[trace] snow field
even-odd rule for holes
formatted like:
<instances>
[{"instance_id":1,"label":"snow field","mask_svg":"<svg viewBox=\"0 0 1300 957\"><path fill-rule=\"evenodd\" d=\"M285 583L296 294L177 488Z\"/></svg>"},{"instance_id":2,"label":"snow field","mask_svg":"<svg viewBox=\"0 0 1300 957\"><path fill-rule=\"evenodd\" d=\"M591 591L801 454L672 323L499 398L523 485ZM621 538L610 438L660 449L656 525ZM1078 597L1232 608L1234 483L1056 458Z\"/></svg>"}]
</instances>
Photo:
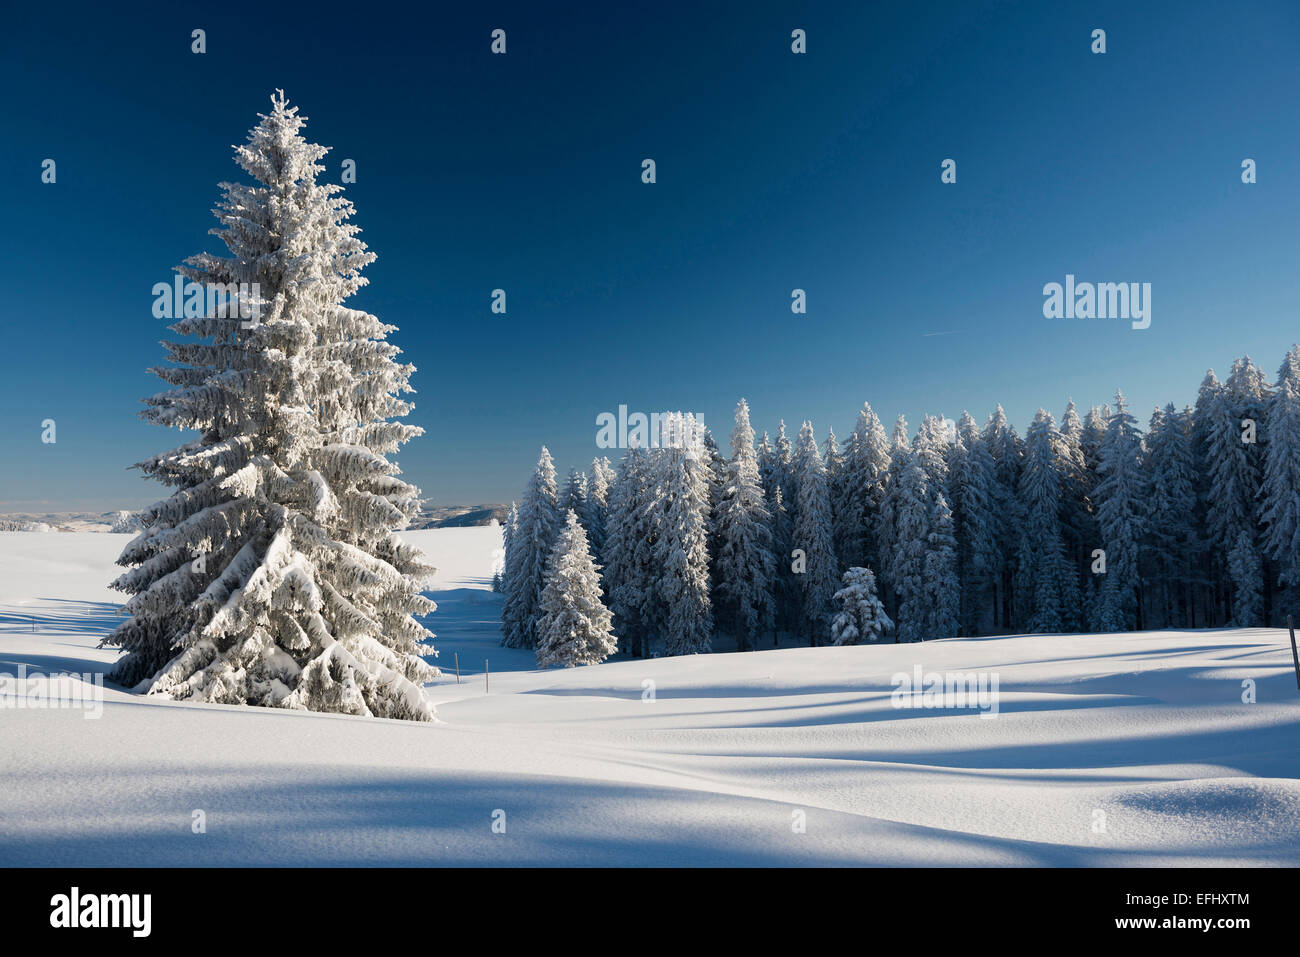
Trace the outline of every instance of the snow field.
<instances>
[{"instance_id":1,"label":"snow field","mask_svg":"<svg viewBox=\"0 0 1300 957\"><path fill-rule=\"evenodd\" d=\"M499 597L487 590L501 540L496 527L407 532L439 568L431 619L443 674L429 688L439 720L429 724L165 701L105 687L102 718L90 720L76 710L0 709L0 863L27 865L602 865L1179 865L1300 864L1300 706L1285 631L1257 629L959 639L920 644L808 648L609 662L579 669L536 671L532 652L499 647ZM95 648L123 597L106 589L126 535L0 533L0 671L101 672L115 655ZM925 671L997 674L1000 694L997 718L981 718L977 709L894 708L892 675ZM1242 703L1244 680L1254 681L1256 704ZM496 811L504 811L505 833L492 833ZM483 658L491 663L490 693L484 691ZM205 833L194 833L195 811L203 811Z\"/></svg>"}]
</instances>

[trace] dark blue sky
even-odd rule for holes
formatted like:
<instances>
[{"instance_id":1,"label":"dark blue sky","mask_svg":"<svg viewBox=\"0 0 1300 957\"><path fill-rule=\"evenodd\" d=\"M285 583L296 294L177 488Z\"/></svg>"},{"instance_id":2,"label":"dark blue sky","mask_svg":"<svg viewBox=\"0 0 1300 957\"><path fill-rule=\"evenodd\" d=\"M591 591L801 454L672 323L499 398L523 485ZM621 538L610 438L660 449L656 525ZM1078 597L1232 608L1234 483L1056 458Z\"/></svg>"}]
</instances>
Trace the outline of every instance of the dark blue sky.
<instances>
[{"instance_id":1,"label":"dark blue sky","mask_svg":"<svg viewBox=\"0 0 1300 957\"><path fill-rule=\"evenodd\" d=\"M140 398L164 387L144 370L162 359L150 288L186 256L208 247L218 181L242 176L230 156L278 86L309 116L308 137L332 148L326 177L337 182L342 159L357 160L356 221L378 259L356 304L401 327L393 339L418 368L415 422L429 431L398 456L405 472L437 504L507 500L517 494L544 441L563 470L591 461L599 412L677 408L700 412L725 447L736 398L748 397L758 429L808 418L844 437L865 398L889 425L897 412L985 415L1000 400L1021 431L1041 404L1059 415L1070 394L1085 409L1123 387L1143 421L1154 403L1191 401L1205 369L1249 352L1272 373L1299 330L1296 232L1300 217L1300 7L1292 3L848 3L347 5L338 9L267 5L9 5L0 30L0 208L5 212L0 251L6 318L0 357L0 511L141 507L164 492L125 467L182 439L136 419ZM1083 280L1151 282L1154 321L1142 332L1121 321L1044 319L1042 287L1069 272ZM790 291L807 289L809 314L791 314ZM489 53L489 33L507 29L508 54ZM957 159L958 184L940 184L940 162ZM508 315L490 313L490 291L507 290ZM1240 162L1257 159L1259 183L1241 184ZM809 53L791 54L790 31L806 29ZM207 54L189 52L194 27L207 30ZM57 445L39 442L44 418L57 420ZM1090 53L1090 32L1106 29L1108 53ZM657 160L658 183L640 182L644 157ZM57 184L40 183L44 158L57 160Z\"/></svg>"}]
</instances>

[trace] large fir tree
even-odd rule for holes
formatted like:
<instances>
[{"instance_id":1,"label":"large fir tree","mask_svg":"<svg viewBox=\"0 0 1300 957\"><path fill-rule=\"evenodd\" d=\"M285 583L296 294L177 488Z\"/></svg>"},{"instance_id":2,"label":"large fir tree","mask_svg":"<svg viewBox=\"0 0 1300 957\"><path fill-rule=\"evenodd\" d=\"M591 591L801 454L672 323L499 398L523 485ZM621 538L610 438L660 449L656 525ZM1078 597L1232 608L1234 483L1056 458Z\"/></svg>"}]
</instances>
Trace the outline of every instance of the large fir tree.
<instances>
[{"instance_id":1,"label":"large fir tree","mask_svg":"<svg viewBox=\"0 0 1300 957\"><path fill-rule=\"evenodd\" d=\"M571 509L566 512L566 524L560 533L548 563L545 586L540 597L536 652L537 666L541 668L557 665L568 667L599 663L616 651L617 643L613 633L611 615L602 600L598 568L591 558L584 530L575 511Z\"/></svg>"},{"instance_id":2,"label":"large fir tree","mask_svg":"<svg viewBox=\"0 0 1300 957\"><path fill-rule=\"evenodd\" d=\"M774 586L775 562L772 550L771 516L767 509L759 476L747 403L742 397L736 408L734 429L731 434L731 455L716 511L716 530L717 551L713 571L716 599L715 617L720 625L735 634L738 650L756 649L760 637L774 628Z\"/></svg>"},{"instance_id":3,"label":"large fir tree","mask_svg":"<svg viewBox=\"0 0 1300 957\"><path fill-rule=\"evenodd\" d=\"M354 210L338 185L317 182L326 150L302 137L304 120L279 91L234 158L254 183L225 183L215 212L229 257L201 253L178 270L193 282L255 289L257 316L188 315L170 327L186 341L164 343L171 365L152 370L171 387L147 400L146 420L197 432L197 438L138 467L176 491L143 514L144 531L124 549L118 563L130 568L113 585L133 596L124 607L130 617L105 641L127 652L115 673L119 680L168 697L426 720L433 714L421 687L438 672L424 660L431 635L415 618L435 608L421 593L434 569L395 534L419 509L418 490L402 480L388 455L422 430L398 421L412 409L404 399L414 367L396 362L399 350L385 339L395 328L343 303L367 283L360 273L374 258L348 221Z\"/></svg>"}]
</instances>

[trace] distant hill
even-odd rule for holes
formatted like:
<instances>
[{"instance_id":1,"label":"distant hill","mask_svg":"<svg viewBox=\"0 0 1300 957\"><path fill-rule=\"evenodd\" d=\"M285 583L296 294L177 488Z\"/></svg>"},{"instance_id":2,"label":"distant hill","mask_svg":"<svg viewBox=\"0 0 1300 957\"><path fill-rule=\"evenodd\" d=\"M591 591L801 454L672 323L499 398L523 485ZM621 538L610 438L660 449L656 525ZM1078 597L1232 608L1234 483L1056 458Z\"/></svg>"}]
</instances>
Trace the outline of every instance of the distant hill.
<instances>
[{"instance_id":1,"label":"distant hill","mask_svg":"<svg viewBox=\"0 0 1300 957\"><path fill-rule=\"evenodd\" d=\"M63 532L136 532L139 528L136 511L115 510L101 513L84 512L0 513L0 531ZM412 529L485 526L493 521L504 522L508 509L506 505L478 504L467 506L428 506L409 524Z\"/></svg>"},{"instance_id":2,"label":"distant hill","mask_svg":"<svg viewBox=\"0 0 1300 957\"><path fill-rule=\"evenodd\" d=\"M120 510L99 513L90 512L0 513L0 530L44 532L133 532L138 530L137 512Z\"/></svg>"},{"instance_id":3,"label":"distant hill","mask_svg":"<svg viewBox=\"0 0 1300 957\"><path fill-rule=\"evenodd\" d=\"M424 509L419 517L411 522L410 527L414 529L431 528L485 526L494 521L503 523L508 512L508 505L479 504L470 506L431 506Z\"/></svg>"}]
</instances>

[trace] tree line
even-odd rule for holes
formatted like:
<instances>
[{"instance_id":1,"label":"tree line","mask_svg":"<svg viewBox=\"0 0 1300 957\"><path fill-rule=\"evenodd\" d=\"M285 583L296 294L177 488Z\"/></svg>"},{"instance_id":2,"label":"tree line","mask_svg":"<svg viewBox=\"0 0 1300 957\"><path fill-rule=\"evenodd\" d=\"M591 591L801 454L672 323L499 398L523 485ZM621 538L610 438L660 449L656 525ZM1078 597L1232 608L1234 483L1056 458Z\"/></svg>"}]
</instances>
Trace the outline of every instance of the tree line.
<instances>
[{"instance_id":1,"label":"tree line","mask_svg":"<svg viewBox=\"0 0 1300 957\"><path fill-rule=\"evenodd\" d=\"M634 656L706 652L721 635L746 651L791 635L812 645L893 637L899 641L1007 633L1108 632L1162 628L1279 625L1293 609L1300 577L1300 347L1292 346L1273 381L1247 356L1236 360L1225 382L1207 371L1194 406L1155 408L1143 431L1122 394L1081 416L1071 400L1059 421L1040 408L1021 437L998 405L981 427L967 411L957 421L926 414L913 435L901 415L889 434L867 403L843 443L830 431L819 447L811 422L804 421L792 443L782 420L773 440L765 431L756 444L746 400L737 404L728 457L694 415L665 415L665 438L655 448L629 448L617 470L603 457L559 487L551 455L544 447L530 482L505 522L505 568L493 586L503 591L503 645L536 649L540 632L557 625L541 606L559 554L576 555L575 535L561 530L577 526L591 571L551 591L595 598L613 617L602 621L598 660L618 645ZM566 633L584 633L571 616L559 624Z\"/></svg>"}]
</instances>

